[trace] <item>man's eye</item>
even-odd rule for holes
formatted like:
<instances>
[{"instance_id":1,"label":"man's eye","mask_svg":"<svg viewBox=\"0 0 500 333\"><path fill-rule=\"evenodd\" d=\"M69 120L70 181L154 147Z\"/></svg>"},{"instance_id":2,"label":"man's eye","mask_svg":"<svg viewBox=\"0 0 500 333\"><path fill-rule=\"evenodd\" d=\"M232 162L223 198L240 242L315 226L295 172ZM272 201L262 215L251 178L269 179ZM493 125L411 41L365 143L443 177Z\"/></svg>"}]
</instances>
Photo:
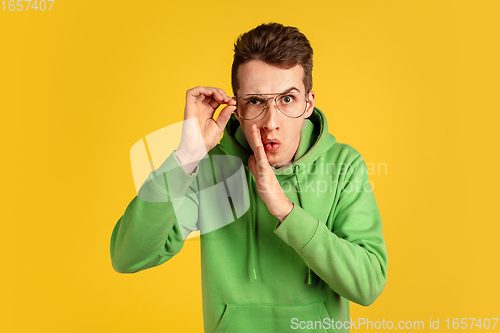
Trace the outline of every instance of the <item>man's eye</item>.
<instances>
[{"instance_id":1,"label":"man's eye","mask_svg":"<svg viewBox=\"0 0 500 333\"><path fill-rule=\"evenodd\" d=\"M258 105L262 102L260 100L256 99L252 99L247 102L247 103L251 105Z\"/></svg>"},{"instance_id":2,"label":"man's eye","mask_svg":"<svg viewBox=\"0 0 500 333\"><path fill-rule=\"evenodd\" d=\"M286 95L281 97L281 102L285 104L288 104L293 103L294 99L294 96L288 95Z\"/></svg>"}]
</instances>

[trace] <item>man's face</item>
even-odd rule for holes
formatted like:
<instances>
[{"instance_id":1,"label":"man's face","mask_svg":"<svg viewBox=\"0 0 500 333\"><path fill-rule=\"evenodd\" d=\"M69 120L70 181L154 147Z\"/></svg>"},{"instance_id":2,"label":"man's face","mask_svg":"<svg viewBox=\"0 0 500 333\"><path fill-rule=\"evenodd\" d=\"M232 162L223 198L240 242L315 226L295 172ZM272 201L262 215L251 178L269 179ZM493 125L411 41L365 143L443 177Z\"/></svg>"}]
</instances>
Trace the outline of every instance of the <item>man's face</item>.
<instances>
[{"instance_id":1,"label":"man's face","mask_svg":"<svg viewBox=\"0 0 500 333\"><path fill-rule=\"evenodd\" d=\"M239 122L247 141L250 142L251 138L251 125L255 124L259 130L263 141L278 139L280 144L264 145L269 164L276 168L278 168L292 161L299 145L301 128L304 120L312 114L314 106L315 94L311 91L307 96L303 82L303 68L299 65L293 67L289 69L282 69L259 60L252 60L238 67L238 73L239 89L237 92L238 97L248 94L276 94L274 95L266 95L269 99L266 110L258 118L251 120L242 119L236 112L235 116ZM291 88L303 94L309 99L309 103L305 112L300 118L291 118L286 116L276 107L273 98L280 93L290 90Z\"/></svg>"}]
</instances>

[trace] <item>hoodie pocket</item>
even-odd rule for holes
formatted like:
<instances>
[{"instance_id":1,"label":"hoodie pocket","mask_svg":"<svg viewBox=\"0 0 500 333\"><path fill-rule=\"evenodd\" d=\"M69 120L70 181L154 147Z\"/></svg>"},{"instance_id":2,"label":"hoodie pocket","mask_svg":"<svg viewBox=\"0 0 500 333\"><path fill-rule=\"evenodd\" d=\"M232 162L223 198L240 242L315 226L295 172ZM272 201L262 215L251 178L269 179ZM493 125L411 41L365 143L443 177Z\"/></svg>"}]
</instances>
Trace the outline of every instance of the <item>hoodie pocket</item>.
<instances>
[{"instance_id":1,"label":"hoodie pocket","mask_svg":"<svg viewBox=\"0 0 500 333\"><path fill-rule=\"evenodd\" d=\"M216 330L216 333L253 333L257 332L261 333L292 332L317 332L326 333L337 332L331 325L331 318L326 309L324 302L309 303L311 304L287 306L283 305L261 304L227 304L221 320Z\"/></svg>"}]
</instances>

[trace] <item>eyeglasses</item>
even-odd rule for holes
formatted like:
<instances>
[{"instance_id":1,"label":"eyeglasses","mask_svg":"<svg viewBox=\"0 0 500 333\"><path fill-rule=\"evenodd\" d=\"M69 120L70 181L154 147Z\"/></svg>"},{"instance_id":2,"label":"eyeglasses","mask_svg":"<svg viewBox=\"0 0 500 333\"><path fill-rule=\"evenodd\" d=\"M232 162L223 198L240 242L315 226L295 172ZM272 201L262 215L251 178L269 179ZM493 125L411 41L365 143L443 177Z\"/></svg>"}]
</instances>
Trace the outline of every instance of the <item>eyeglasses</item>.
<instances>
[{"instance_id":1,"label":"eyeglasses","mask_svg":"<svg viewBox=\"0 0 500 333\"><path fill-rule=\"evenodd\" d=\"M274 94L247 94L237 98L237 107L236 111L240 117L246 120L252 120L262 115L267 107L270 98L269 98L264 95L276 95ZM279 93L274 99L275 104L280 111L286 116L292 118L298 118L304 114L307 108L309 102L304 95L298 92L285 92L283 93Z\"/></svg>"}]
</instances>

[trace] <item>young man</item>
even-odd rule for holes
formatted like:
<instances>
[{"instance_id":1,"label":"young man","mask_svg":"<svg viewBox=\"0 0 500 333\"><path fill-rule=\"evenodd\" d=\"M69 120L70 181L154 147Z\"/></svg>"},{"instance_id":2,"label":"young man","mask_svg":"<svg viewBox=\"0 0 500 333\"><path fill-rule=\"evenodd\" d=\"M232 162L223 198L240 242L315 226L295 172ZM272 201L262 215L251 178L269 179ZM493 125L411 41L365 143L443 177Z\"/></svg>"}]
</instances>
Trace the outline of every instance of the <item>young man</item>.
<instances>
[{"instance_id":1,"label":"young man","mask_svg":"<svg viewBox=\"0 0 500 333\"><path fill-rule=\"evenodd\" d=\"M189 231L200 230L204 322L205 332L293 332L299 329L321 332L346 332L349 327L349 301L368 306L380 295L386 283L387 257L380 215L368 178L367 167L359 153L347 144L338 143L328 131L326 116L315 106L315 95L312 89L312 49L306 37L295 28L273 23L259 26L241 36L236 42L232 74L233 100L221 88L199 87L187 91L183 133L180 145L146 181L114 228L111 240L111 254L113 266L117 272L132 273L162 264L179 252ZM215 111L222 104L226 104L216 121L212 118Z\"/></svg>"}]
</instances>

